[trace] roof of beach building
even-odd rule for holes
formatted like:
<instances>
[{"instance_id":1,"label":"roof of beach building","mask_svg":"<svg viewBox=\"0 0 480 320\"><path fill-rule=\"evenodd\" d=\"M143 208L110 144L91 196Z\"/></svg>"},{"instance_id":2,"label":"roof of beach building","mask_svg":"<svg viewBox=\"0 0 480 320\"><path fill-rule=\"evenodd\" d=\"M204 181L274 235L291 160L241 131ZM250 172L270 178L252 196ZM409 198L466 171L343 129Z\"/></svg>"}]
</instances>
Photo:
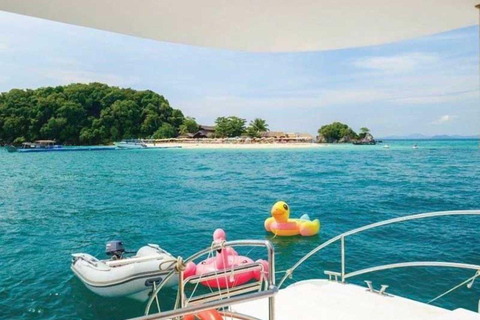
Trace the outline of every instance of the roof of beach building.
<instances>
[{"instance_id":1,"label":"roof of beach building","mask_svg":"<svg viewBox=\"0 0 480 320\"><path fill-rule=\"evenodd\" d=\"M203 125L199 125L199 130L211 131L215 131L215 126Z\"/></svg>"},{"instance_id":2,"label":"roof of beach building","mask_svg":"<svg viewBox=\"0 0 480 320\"><path fill-rule=\"evenodd\" d=\"M199 130L196 134L195 132L195 137L202 137L202 136L210 138L211 137L214 135L214 130L210 130L202 129L203 130Z\"/></svg>"},{"instance_id":3,"label":"roof of beach building","mask_svg":"<svg viewBox=\"0 0 480 320\"><path fill-rule=\"evenodd\" d=\"M295 132L297 133L287 133L287 137L289 138L293 138L310 139L314 139L314 136L308 133L301 133Z\"/></svg>"},{"instance_id":4,"label":"roof of beach building","mask_svg":"<svg viewBox=\"0 0 480 320\"><path fill-rule=\"evenodd\" d=\"M276 138L281 137L285 137L287 136L285 132L277 131L269 131L265 132L262 132L261 135L263 137L269 138L271 137Z\"/></svg>"},{"instance_id":5,"label":"roof of beach building","mask_svg":"<svg viewBox=\"0 0 480 320\"><path fill-rule=\"evenodd\" d=\"M213 126L205 126L199 125L199 129L197 132L193 133L188 133L182 134L177 138L205 138L205 137L209 138L213 137L215 131Z\"/></svg>"}]
</instances>

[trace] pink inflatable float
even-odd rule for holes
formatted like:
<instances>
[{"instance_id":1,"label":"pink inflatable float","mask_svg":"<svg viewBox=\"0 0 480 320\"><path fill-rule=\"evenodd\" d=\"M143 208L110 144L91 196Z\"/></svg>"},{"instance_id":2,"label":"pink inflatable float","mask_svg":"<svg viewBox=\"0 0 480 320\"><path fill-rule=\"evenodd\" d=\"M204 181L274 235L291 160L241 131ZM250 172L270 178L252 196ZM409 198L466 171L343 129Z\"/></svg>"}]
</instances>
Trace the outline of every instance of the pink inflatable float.
<instances>
[{"instance_id":1,"label":"pink inflatable float","mask_svg":"<svg viewBox=\"0 0 480 320\"><path fill-rule=\"evenodd\" d=\"M253 259L243 256L239 256L237 252L231 247L225 247L222 249L218 250L215 257L209 258L201 262L197 265L189 264L183 276L186 278L192 275L201 275L217 271L222 273L216 278L211 280L200 282L204 285L214 288L229 288L246 283L253 279L259 280L261 275L261 270L238 273L240 272L231 273L227 271L237 266L254 263ZM216 229L213 235L214 243L220 243L226 240L226 235L223 229ZM268 262L263 260L256 260L264 266L265 274L268 270Z\"/></svg>"}]
</instances>

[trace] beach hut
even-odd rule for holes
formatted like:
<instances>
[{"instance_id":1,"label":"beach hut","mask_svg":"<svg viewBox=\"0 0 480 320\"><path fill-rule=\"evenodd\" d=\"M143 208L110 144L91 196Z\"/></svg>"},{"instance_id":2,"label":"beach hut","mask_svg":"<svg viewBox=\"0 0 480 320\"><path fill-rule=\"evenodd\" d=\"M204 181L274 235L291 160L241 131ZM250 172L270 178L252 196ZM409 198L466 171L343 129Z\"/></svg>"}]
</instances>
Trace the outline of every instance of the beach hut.
<instances>
[{"instance_id":1,"label":"beach hut","mask_svg":"<svg viewBox=\"0 0 480 320\"><path fill-rule=\"evenodd\" d=\"M284 132L278 131L269 131L267 132L262 132L261 135L262 138L272 138L277 139L286 138L287 136L288 135Z\"/></svg>"}]
</instances>

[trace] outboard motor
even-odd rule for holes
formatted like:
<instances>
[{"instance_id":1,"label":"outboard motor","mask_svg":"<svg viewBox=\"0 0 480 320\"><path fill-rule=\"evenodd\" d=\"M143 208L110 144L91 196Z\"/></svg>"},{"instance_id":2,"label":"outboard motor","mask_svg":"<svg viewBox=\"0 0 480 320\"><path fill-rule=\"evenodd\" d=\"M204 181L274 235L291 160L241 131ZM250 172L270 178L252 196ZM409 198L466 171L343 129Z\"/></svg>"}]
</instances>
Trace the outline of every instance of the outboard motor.
<instances>
[{"instance_id":1,"label":"outboard motor","mask_svg":"<svg viewBox=\"0 0 480 320\"><path fill-rule=\"evenodd\" d=\"M122 259L123 254L125 253L125 249L122 241L116 240L111 241L107 242L106 247L106 253L108 256L112 256L112 259L116 260L118 259Z\"/></svg>"}]
</instances>

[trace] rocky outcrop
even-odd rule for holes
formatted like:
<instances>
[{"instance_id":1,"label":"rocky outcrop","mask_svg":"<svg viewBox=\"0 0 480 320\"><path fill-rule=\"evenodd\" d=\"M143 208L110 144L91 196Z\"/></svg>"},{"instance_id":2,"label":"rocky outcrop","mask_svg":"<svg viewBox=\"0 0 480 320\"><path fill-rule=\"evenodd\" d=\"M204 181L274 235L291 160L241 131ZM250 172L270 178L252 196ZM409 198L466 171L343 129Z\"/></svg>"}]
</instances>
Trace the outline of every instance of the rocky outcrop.
<instances>
[{"instance_id":1,"label":"rocky outcrop","mask_svg":"<svg viewBox=\"0 0 480 320\"><path fill-rule=\"evenodd\" d=\"M320 143L351 143L356 140L352 139L350 136L345 136L339 139L328 139L323 136L324 135L320 135L316 137L317 142Z\"/></svg>"},{"instance_id":2,"label":"rocky outcrop","mask_svg":"<svg viewBox=\"0 0 480 320\"><path fill-rule=\"evenodd\" d=\"M337 143L348 143L352 142L352 140L350 136L345 136L346 137L342 137L340 140L339 139Z\"/></svg>"},{"instance_id":3,"label":"rocky outcrop","mask_svg":"<svg viewBox=\"0 0 480 320\"><path fill-rule=\"evenodd\" d=\"M363 137L358 139L354 141L353 140L353 144L362 145L375 145L376 143L375 139L373 137L370 133L366 133Z\"/></svg>"}]
</instances>

